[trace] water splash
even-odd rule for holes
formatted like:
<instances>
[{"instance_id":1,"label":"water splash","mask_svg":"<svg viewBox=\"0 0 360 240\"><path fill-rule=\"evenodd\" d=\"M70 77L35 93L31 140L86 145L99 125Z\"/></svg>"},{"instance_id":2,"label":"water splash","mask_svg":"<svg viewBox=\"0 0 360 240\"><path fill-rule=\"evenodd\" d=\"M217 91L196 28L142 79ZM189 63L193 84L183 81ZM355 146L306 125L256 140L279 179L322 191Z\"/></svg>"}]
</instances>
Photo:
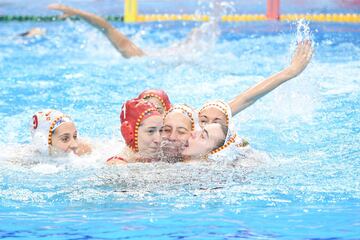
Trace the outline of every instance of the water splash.
<instances>
[{"instance_id":1,"label":"water splash","mask_svg":"<svg viewBox=\"0 0 360 240\"><path fill-rule=\"evenodd\" d=\"M91 202L94 209L100 211L103 218L113 223L114 208L122 204L125 210L134 209L128 202L137 203L139 208L150 209L149 205L162 207L166 213L186 207L200 218L208 217L209 213L218 214L215 210L225 211L227 221L244 217L244 223L251 225L251 219L263 219L267 223L274 223L273 219L262 217L279 215L288 225L289 217L310 228L315 224L305 224L313 210L328 210L333 217L348 216L353 220L340 223L341 228L351 231L354 221L353 212L358 212L359 188L358 144L359 94L358 80L359 52L357 36L349 33L332 33L321 36L339 44L320 45L314 67L308 69L296 80L287 83L241 114L250 120L237 125L244 135L248 136L252 146L263 150L271 155L271 164L265 164L255 169L247 167L252 161L244 167L215 164L138 164L111 168L88 164L88 158L79 158L76 164L68 163L26 166L9 162L6 153L21 151L22 146L6 149L9 144L27 141L28 130L21 120L33 112L34 108L42 108L49 104L64 108L73 116L78 116L79 127L85 127L82 135L98 137L119 136L117 111L122 100L132 97L138 91L150 86L166 88L175 102L186 102L198 104L215 97L226 99L260 80L262 74L284 66L284 54L288 49L289 39L296 38L287 34L277 35L262 34L254 35L245 33L232 37L225 32L221 42L216 43L215 53L190 63L179 63L180 67L174 69L172 64L159 66L157 58L150 67L140 59L120 61L120 64L101 64L93 53L77 47L88 37L76 35L66 26L60 30L51 24L49 33L56 33L53 38L28 48L9 47L15 44L9 43L4 47L1 96L2 108L0 183L0 200L4 216L11 218L10 225L18 225L18 208L22 208L26 215L33 216L34 212L25 207L48 207L43 222L59 219L58 206L68 209L73 205L80 214L91 215L86 203ZM114 143L114 149L98 150L90 157L101 163L113 152L117 153ZM155 43L171 31L179 31L181 36L190 29L154 29ZM47 58L34 61L39 45L44 47ZM103 59L109 58L105 51L116 52L109 46L98 50ZM165 229L179 218L171 217L161 225ZM319 108L314 111L311 99L320 97ZM315 117L311 124L304 124L303 116ZM315 221L327 219L325 215L313 216ZM236 209L239 215L227 215L227 211ZM152 207L153 214L158 216L162 213ZM124 216L121 221L128 221L130 216ZM12 215L5 206L11 206ZM305 206L308 212L301 212ZM327 238L339 235L334 233ZM97 140L106 144L101 138Z\"/></svg>"},{"instance_id":2,"label":"water splash","mask_svg":"<svg viewBox=\"0 0 360 240\"><path fill-rule=\"evenodd\" d=\"M222 16L227 14L228 10L232 8L232 4L228 2L224 2L219 0L213 0L209 2L207 0L206 3L210 10L204 12L203 10L197 10L194 14L199 15L207 14L210 18L208 22L203 23L198 27L192 29L191 31L183 41L174 44L168 48L161 52L161 56L169 56L174 57L179 60L189 60L198 58L210 50L214 47L221 33L219 25Z\"/></svg>"},{"instance_id":3,"label":"water splash","mask_svg":"<svg viewBox=\"0 0 360 240\"><path fill-rule=\"evenodd\" d=\"M309 22L303 19L301 19L296 23L297 25L296 38L297 42L300 42L306 40L312 40L312 34L310 30L309 23Z\"/></svg>"},{"instance_id":4,"label":"water splash","mask_svg":"<svg viewBox=\"0 0 360 240\"><path fill-rule=\"evenodd\" d=\"M309 25L309 22L304 19L301 19L297 21L293 23L293 24L296 29L296 31L294 36L290 44L290 47L289 52L292 53L288 55L288 57L289 63L293 54L298 44L299 43L303 41L312 41L312 45L314 46L313 37L313 35Z\"/></svg>"}]
</instances>

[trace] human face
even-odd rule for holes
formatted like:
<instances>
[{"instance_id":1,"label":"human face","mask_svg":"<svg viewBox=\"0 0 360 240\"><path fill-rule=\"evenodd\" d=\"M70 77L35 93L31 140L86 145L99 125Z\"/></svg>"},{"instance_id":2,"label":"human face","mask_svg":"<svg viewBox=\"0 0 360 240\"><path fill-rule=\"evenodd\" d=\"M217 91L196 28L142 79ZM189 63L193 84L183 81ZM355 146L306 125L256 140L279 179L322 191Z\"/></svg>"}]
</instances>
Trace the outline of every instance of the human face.
<instances>
[{"instance_id":1,"label":"human face","mask_svg":"<svg viewBox=\"0 0 360 240\"><path fill-rule=\"evenodd\" d=\"M201 130L192 132L192 136L189 138L188 143L182 154L185 156L189 156L194 158L203 156L209 153L215 148L219 145L219 143L224 141L226 136L225 135L220 124L216 123L211 123L213 124L208 124Z\"/></svg>"},{"instance_id":2,"label":"human face","mask_svg":"<svg viewBox=\"0 0 360 240\"><path fill-rule=\"evenodd\" d=\"M72 152L76 154L78 147L77 130L73 122L66 122L62 124L57 128L56 128L54 133L52 136L52 143L51 147L52 153L67 153Z\"/></svg>"},{"instance_id":3,"label":"human face","mask_svg":"<svg viewBox=\"0 0 360 240\"><path fill-rule=\"evenodd\" d=\"M143 121L141 123L138 130L138 146L139 152L141 155L149 157L149 156L153 156L158 153L159 153L160 141L161 140L160 131L162 127L162 120L161 116L151 116L149 117Z\"/></svg>"},{"instance_id":4,"label":"human face","mask_svg":"<svg viewBox=\"0 0 360 240\"><path fill-rule=\"evenodd\" d=\"M149 97L145 99L144 100L151 103L155 106L157 110L160 114L164 114L165 110L163 106L161 101L158 98L154 97Z\"/></svg>"},{"instance_id":5,"label":"human face","mask_svg":"<svg viewBox=\"0 0 360 240\"><path fill-rule=\"evenodd\" d=\"M216 107L207 107L199 113L199 123L202 128L205 124L215 123L218 123L226 126L227 124L226 119L226 115Z\"/></svg>"},{"instance_id":6,"label":"human face","mask_svg":"<svg viewBox=\"0 0 360 240\"><path fill-rule=\"evenodd\" d=\"M164 125L162 131L163 146L163 150L165 154L170 153L170 155L174 155L181 154L185 145L191 134L191 125L192 127L191 119L183 113L176 110L167 114L164 120Z\"/></svg>"},{"instance_id":7,"label":"human face","mask_svg":"<svg viewBox=\"0 0 360 240\"><path fill-rule=\"evenodd\" d=\"M162 137L171 141L186 141L190 136L192 124L190 118L182 113L177 111L173 111L168 114L164 120L164 125L162 133Z\"/></svg>"}]
</instances>

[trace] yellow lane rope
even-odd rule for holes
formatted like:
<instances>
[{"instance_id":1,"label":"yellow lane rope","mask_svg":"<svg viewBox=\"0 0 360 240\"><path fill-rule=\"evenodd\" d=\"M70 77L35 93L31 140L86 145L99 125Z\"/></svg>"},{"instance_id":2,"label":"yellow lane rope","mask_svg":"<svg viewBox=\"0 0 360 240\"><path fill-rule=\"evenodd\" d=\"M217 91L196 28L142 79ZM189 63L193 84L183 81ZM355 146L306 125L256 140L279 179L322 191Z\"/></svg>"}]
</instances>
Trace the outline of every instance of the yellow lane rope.
<instances>
[{"instance_id":1,"label":"yellow lane rope","mask_svg":"<svg viewBox=\"0 0 360 240\"><path fill-rule=\"evenodd\" d=\"M300 19L304 19L309 21L324 22L354 23L360 23L360 14L284 14L280 16L280 21L296 21ZM185 14L181 15L171 14L148 14L146 15L138 15L134 18L135 22L142 22L165 21L209 21L210 17L206 15L197 15ZM268 20L266 16L259 14L242 14L240 15L228 15L222 16L222 21L227 22L239 22L260 21L264 21Z\"/></svg>"}]
</instances>

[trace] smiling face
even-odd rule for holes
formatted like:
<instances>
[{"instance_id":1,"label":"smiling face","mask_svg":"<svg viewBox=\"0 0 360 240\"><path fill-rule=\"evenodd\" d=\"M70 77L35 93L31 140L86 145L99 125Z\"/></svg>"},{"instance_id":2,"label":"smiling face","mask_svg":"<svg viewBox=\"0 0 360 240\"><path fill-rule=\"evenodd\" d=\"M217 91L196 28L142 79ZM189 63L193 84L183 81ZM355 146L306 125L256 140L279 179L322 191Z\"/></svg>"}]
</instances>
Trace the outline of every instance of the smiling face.
<instances>
[{"instance_id":1,"label":"smiling face","mask_svg":"<svg viewBox=\"0 0 360 240\"><path fill-rule=\"evenodd\" d=\"M207 124L203 129L198 131L192 132L192 136L189 138L187 147L184 150L182 154L185 156L195 158L203 156L209 154L213 150L223 145L226 136L225 133L227 130L221 124L215 123Z\"/></svg>"},{"instance_id":2,"label":"smiling face","mask_svg":"<svg viewBox=\"0 0 360 240\"><path fill-rule=\"evenodd\" d=\"M190 134L192 126L191 120L189 117L182 113L177 111L173 111L168 114L164 120L164 124L162 136L167 139L171 140L172 141L186 141L190 136Z\"/></svg>"},{"instance_id":3,"label":"smiling face","mask_svg":"<svg viewBox=\"0 0 360 240\"><path fill-rule=\"evenodd\" d=\"M67 153L71 152L76 153L78 147L77 130L73 122L65 122L55 129L55 131L52 136L52 143L50 147L52 153Z\"/></svg>"},{"instance_id":4,"label":"smiling face","mask_svg":"<svg viewBox=\"0 0 360 240\"><path fill-rule=\"evenodd\" d=\"M202 128L205 124L218 123L226 126L227 124L226 115L216 107L208 107L204 109L199 113L199 123Z\"/></svg>"},{"instance_id":5,"label":"smiling face","mask_svg":"<svg viewBox=\"0 0 360 240\"><path fill-rule=\"evenodd\" d=\"M157 115L153 116L151 116L142 121L139 127L138 132L138 146L139 152L142 156L149 157L153 156L159 153L160 142L161 140L160 131L162 127L162 123L163 123L161 116Z\"/></svg>"},{"instance_id":6,"label":"smiling face","mask_svg":"<svg viewBox=\"0 0 360 240\"><path fill-rule=\"evenodd\" d=\"M191 119L183 113L175 110L167 114L164 120L164 125L162 130L162 134L163 144L162 148L165 154L165 155L176 156L180 154L183 150L187 141L191 135L192 125Z\"/></svg>"}]
</instances>

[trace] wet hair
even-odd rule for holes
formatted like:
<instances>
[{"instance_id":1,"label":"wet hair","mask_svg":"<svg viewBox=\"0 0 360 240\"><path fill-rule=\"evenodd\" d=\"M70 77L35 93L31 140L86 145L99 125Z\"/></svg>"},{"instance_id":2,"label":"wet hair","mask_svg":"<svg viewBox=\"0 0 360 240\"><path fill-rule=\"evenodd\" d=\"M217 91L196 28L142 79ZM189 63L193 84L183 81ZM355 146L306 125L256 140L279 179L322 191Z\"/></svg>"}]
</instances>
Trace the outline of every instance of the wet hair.
<instances>
[{"instance_id":1,"label":"wet hair","mask_svg":"<svg viewBox=\"0 0 360 240\"><path fill-rule=\"evenodd\" d=\"M146 96L142 99L147 100L151 98L154 98L156 96L152 96L148 95Z\"/></svg>"},{"instance_id":2,"label":"wet hair","mask_svg":"<svg viewBox=\"0 0 360 240\"><path fill-rule=\"evenodd\" d=\"M228 131L228 127L226 125L218 123L221 127L221 129L224 135L224 138L219 139L215 146L210 150L213 151L221 147L225 144L226 138Z\"/></svg>"}]
</instances>

